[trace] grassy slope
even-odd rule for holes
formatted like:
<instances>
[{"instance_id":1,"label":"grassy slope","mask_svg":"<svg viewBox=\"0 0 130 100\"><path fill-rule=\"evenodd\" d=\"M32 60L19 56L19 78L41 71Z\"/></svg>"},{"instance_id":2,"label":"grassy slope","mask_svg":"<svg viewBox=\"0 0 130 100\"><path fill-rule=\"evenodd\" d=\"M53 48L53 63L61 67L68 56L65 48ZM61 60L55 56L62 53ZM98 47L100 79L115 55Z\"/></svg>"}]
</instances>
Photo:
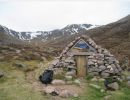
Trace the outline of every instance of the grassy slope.
<instances>
[{"instance_id":1,"label":"grassy slope","mask_svg":"<svg viewBox=\"0 0 130 100\"><path fill-rule=\"evenodd\" d=\"M12 67L12 65L13 61L11 62L0 62L0 70L4 71L6 76L0 79L0 100L53 100L48 96L46 96L41 93L42 92L37 91L32 88L33 85L26 80L26 75L24 71L17 69L14 67ZM89 83L97 84L103 88L103 82L90 82L88 79L86 82L86 88L82 91L85 91L86 92L82 95L76 98L68 98L64 100L103 100L104 96L108 95L110 93L101 93L100 90L94 88L89 86ZM112 92L112 99L110 100L130 100L130 89L125 86L126 85L121 85L121 89L115 92ZM38 71L36 67L38 63L39 65L39 61L25 61L27 62L22 62L24 63L31 67L31 69L33 69L39 73L39 69ZM128 72L127 74L129 74Z\"/></svg>"},{"instance_id":2,"label":"grassy slope","mask_svg":"<svg viewBox=\"0 0 130 100\"><path fill-rule=\"evenodd\" d=\"M31 84L26 81L25 78L25 73L22 71L11 66L12 64L12 62L0 62L0 70L2 70L6 73L6 77L5 77L1 79L0 80L0 100L34 100L38 99L39 100L43 100L43 98L46 98L39 92L37 92L33 90ZM38 62L24 62L27 64L35 66Z\"/></svg>"}]
</instances>

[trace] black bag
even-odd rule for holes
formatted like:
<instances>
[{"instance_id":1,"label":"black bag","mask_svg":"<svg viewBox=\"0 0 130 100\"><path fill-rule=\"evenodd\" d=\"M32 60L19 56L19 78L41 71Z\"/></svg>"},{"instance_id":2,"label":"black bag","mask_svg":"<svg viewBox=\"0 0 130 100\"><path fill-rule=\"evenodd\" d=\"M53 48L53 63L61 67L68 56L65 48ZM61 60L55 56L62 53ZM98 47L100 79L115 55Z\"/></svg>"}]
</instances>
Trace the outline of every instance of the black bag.
<instances>
[{"instance_id":1,"label":"black bag","mask_svg":"<svg viewBox=\"0 0 130 100\"><path fill-rule=\"evenodd\" d=\"M44 84L50 84L52 82L53 78L53 71L51 70L45 70L43 74L39 76L39 80Z\"/></svg>"}]
</instances>

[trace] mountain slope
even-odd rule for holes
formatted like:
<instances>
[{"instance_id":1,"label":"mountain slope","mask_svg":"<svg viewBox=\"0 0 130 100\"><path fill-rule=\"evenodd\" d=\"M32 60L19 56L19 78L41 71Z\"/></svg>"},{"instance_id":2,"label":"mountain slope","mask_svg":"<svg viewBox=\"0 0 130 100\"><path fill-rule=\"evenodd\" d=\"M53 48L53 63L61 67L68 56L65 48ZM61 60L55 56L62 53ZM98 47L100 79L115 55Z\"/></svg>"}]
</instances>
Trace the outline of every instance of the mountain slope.
<instances>
[{"instance_id":1,"label":"mountain slope","mask_svg":"<svg viewBox=\"0 0 130 100\"><path fill-rule=\"evenodd\" d=\"M19 41L23 41L28 40L32 43L36 44L36 46L42 46L45 48L49 48L60 51L70 42L73 41L74 38L78 36L84 35L88 35L89 36L99 45L111 51L119 60L123 59L124 56L128 56L130 59L130 15L127 16L121 19L120 20L106 25L100 26L97 27L93 25L89 24L77 24L67 25L65 28L53 30L54 31L46 31L28 32L18 32L11 30L8 29L4 27L4 28L0 26L0 32L1 38L0 36L0 41L4 41L9 42L13 40L16 40L13 42ZM93 28L93 27L95 27L97 28Z\"/></svg>"},{"instance_id":2,"label":"mountain slope","mask_svg":"<svg viewBox=\"0 0 130 100\"><path fill-rule=\"evenodd\" d=\"M130 59L130 15L126 16L125 18L123 18L116 22L108 24L108 25L103 26L96 28L92 30L87 31L86 34L87 34L92 38L94 39L96 43L97 43L105 48L107 48L108 49L120 59L121 59L125 56L128 56Z\"/></svg>"},{"instance_id":3,"label":"mountain slope","mask_svg":"<svg viewBox=\"0 0 130 100\"><path fill-rule=\"evenodd\" d=\"M53 48L58 48L58 50L62 50L69 42L73 41L74 38L78 36L84 35L88 35L90 37L99 45L100 45L105 48L111 51L111 53L112 53L120 60L122 60L124 56L128 56L130 59L130 15L128 15L128 16L124 18L119 20L119 21L108 24L103 26L97 27L93 29L88 30L83 33L78 34L74 34L68 37L62 37L58 39L54 40L51 40L46 42L46 46L55 47Z\"/></svg>"},{"instance_id":4,"label":"mountain slope","mask_svg":"<svg viewBox=\"0 0 130 100\"><path fill-rule=\"evenodd\" d=\"M2 44L6 44L15 43L16 44L22 42L20 40L10 34L10 32L14 33L18 33L12 30L9 30L9 29L5 27L0 25L0 43Z\"/></svg>"}]
</instances>

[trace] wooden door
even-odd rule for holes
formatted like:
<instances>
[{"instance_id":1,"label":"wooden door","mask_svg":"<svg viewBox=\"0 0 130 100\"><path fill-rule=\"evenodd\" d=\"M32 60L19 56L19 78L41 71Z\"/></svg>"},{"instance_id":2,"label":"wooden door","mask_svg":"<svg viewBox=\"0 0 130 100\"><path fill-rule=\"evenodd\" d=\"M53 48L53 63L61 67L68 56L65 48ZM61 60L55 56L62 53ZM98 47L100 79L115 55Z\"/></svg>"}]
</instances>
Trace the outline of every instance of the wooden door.
<instances>
[{"instance_id":1,"label":"wooden door","mask_svg":"<svg viewBox=\"0 0 130 100\"><path fill-rule=\"evenodd\" d=\"M75 56L77 70L77 75L78 77L82 77L86 76L87 72L87 57L84 55L79 55Z\"/></svg>"}]
</instances>

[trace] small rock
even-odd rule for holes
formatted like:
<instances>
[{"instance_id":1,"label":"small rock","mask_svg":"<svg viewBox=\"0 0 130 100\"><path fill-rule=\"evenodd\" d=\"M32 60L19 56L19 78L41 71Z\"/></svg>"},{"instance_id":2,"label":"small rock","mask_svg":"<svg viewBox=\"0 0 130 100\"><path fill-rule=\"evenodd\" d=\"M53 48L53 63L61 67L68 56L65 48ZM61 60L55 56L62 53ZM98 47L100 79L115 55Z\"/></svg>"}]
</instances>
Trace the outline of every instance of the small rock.
<instances>
[{"instance_id":1,"label":"small rock","mask_svg":"<svg viewBox=\"0 0 130 100\"><path fill-rule=\"evenodd\" d=\"M45 93L49 94L55 91L55 87L49 86L48 85L45 89Z\"/></svg>"},{"instance_id":2,"label":"small rock","mask_svg":"<svg viewBox=\"0 0 130 100\"><path fill-rule=\"evenodd\" d=\"M64 85L65 83L65 81L56 79L52 81L52 84L55 85Z\"/></svg>"},{"instance_id":3,"label":"small rock","mask_svg":"<svg viewBox=\"0 0 130 100\"><path fill-rule=\"evenodd\" d=\"M75 84L80 85L81 84L80 80L77 79L75 80L74 81Z\"/></svg>"},{"instance_id":4,"label":"small rock","mask_svg":"<svg viewBox=\"0 0 130 100\"><path fill-rule=\"evenodd\" d=\"M65 79L68 81L72 80L73 77L71 76L65 76Z\"/></svg>"},{"instance_id":5,"label":"small rock","mask_svg":"<svg viewBox=\"0 0 130 100\"><path fill-rule=\"evenodd\" d=\"M117 82L113 82L113 83L108 84L108 88L109 87L114 90L118 90L119 88L119 86Z\"/></svg>"}]
</instances>

